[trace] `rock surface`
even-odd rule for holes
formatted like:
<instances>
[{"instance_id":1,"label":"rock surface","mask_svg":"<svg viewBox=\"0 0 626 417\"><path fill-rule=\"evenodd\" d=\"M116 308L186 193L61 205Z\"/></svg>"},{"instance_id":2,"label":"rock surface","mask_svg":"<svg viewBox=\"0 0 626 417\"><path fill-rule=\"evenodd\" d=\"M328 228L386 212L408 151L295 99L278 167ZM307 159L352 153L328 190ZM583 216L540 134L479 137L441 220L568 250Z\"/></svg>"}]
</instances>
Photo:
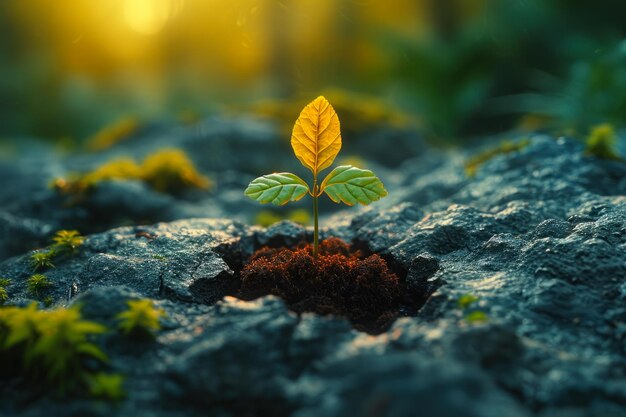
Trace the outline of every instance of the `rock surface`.
<instances>
[{"instance_id":1,"label":"rock surface","mask_svg":"<svg viewBox=\"0 0 626 417\"><path fill-rule=\"evenodd\" d=\"M131 299L149 297L168 313L155 342L137 346L119 335L107 335L101 342L112 359L111 368L126 375L127 398L116 406L80 398L62 402L49 395L25 403L8 387L0 387L0 412L3 416L86 415L186 416L204 414L219 416L362 416L513 417L617 417L626 416L626 164L584 157L578 141L536 135L525 150L491 159L470 179L463 174L463 153L425 150L393 171L380 168L391 195L366 209L345 211L324 219L324 236L337 236L383 256L416 293L427 286L432 294L421 309L397 320L390 330L378 336L357 332L343 318L292 314L281 300L270 296L246 303L233 297L238 285L237 272L253 250L263 245L291 245L310 237L310 230L286 221L264 229L229 220L195 218L144 226L128 226L90 234L79 253L46 272L54 284L49 293L56 307L80 302L84 316L113 328L116 316ZM73 216L56 206L44 214L34 208L54 199L31 173L18 177L30 185L32 196L5 195L0 221L3 232L0 247L6 255L24 253L0 263L0 276L11 278L10 303L28 303L25 280L30 275L25 244L43 245L51 233ZM203 135L181 134L180 142L195 154L212 154L203 169L228 179L227 168L258 175L270 169L262 152L253 152L251 164L219 166L230 152L207 142L235 137L244 142L261 131L268 142L273 138L271 128L238 128L236 124L224 124ZM108 192L129 195L138 206L170 208L156 211L157 221L197 215L211 203L219 216L240 218L224 211L226 194L234 195L240 185L235 180L200 202L180 201L165 195L153 198L127 184ZM137 141L113 152L143 152L148 141ZM464 306L458 299L470 293L477 300ZM43 172L59 170L49 163Z\"/></svg>"}]
</instances>

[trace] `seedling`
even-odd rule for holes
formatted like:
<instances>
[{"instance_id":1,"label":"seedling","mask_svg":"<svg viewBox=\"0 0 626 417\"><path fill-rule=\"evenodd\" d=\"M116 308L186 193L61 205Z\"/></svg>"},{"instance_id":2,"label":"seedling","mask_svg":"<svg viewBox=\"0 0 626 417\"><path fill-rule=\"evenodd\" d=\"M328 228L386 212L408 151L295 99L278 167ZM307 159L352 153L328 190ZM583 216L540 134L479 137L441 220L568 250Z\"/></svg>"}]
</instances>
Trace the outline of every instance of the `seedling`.
<instances>
[{"instance_id":1,"label":"seedling","mask_svg":"<svg viewBox=\"0 0 626 417\"><path fill-rule=\"evenodd\" d=\"M250 183L245 191L245 195L263 204L283 205L291 201L298 201L307 194L313 197L314 230L313 254L316 258L318 251L318 197L325 192L334 203L342 202L350 206L358 203L366 205L388 195L383 184L371 171L347 165L336 167L320 184L318 180L319 173L332 165L341 148L342 143L339 119L334 109L324 97L320 96L310 103L303 109L295 123L291 138L291 145L295 155L303 165L312 172L313 180L312 189L308 183L294 174L287 172L269 174L255 179Z\"/></svg>"}]
</instances>

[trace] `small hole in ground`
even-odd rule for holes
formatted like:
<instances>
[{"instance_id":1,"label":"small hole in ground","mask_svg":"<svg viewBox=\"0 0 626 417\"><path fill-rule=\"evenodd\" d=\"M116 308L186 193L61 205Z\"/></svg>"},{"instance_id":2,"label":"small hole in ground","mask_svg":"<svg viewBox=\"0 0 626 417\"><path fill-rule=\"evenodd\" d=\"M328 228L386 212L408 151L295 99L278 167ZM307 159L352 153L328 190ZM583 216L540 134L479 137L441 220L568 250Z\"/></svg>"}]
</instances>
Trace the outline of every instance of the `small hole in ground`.
<instances>
[{"instance_id":1,"label":"small hole in ground","mask_svg":"<svg viewBox=\"0 0 626 417\"><path fill-rule=\"evenodd\" d=\"M407 271L392 259L373 254L363 245L351 246L337 238L330 238L321 242L317 261L312 257L312 244L303 242L294 248L275 248L263 247L255 251L254 245L241 242L220 247L216 250L235 273L228 286L222 279L218 288L214 288L212 282L200 280L190 288L196 299L208 304L214 303L221 296L230 295L245 300L250 300L270 294L282 298L291 310L297 313L311 312L323 315L334 315L346 317L355 329L372 334L377 334L386 331L397 317L415 315L434 290L427 286L418 294L413 290L409 291L406 281Z\"/></svg>"}]
</instances>

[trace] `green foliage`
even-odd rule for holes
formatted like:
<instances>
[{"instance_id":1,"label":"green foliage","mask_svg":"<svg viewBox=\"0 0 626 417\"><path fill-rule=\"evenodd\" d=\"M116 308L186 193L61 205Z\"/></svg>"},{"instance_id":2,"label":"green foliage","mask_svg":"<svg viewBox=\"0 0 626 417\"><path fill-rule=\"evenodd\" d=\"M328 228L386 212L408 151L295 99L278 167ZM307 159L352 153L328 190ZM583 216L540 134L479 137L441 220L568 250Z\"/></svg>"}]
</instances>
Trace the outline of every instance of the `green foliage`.
<instances>
[{"instance_id":1,"label":"green foliage","mask_svg":"<svg viewBox=\"0 0 626 417\"><path fill-rule=\"evenodd\" d=\"M42 293L53 285L53 284L46 275L40 274L34 274L28 278L26 282L27 284L27 291L33 296L38 298Z\"/></svg>"},{"instance_id":2,"label":"green foliage","mask_svg":"<svg viewBox=\"0 0 626 417\"><path fill-rule=\"evenodd\" d=\"M96 373L88 379L90 395L94 398L112 402L117 402L123 399L126 395L123 386L125 378L122 374L118 374Z\"/></svg>"},{"instance_id":3,"label":"green foliage","mask_svg":"<svg viewBox=\"0 0 626 417\"><path fill-rule=\"evenodd\" d=\"M471 177L475 175L480 166L494 157L520 151L527 147L530 143L531 140L525 139L517 142L509 141L503 141L499 146L482 152L469 159L465 164L465 171L467 175Z\"/></svg>"},{"instance_id":4,"label":"green foliage","mask_svg":"<svg viewBox=\"0 0 626 417\"><path fill-rule=\"evenodd\" d=\"M148 299L141 299L127 301L128 309L118 314L116 318L120 321L118 327L125 335L133 335L145 337L153 337L156 331L161 330L159 319L165 316L165 310L155 307L152 300Z\"/></svg>"},{"instance_id":5,"label":"green foliage","mask_svg":"<svg viewBox=\"0 0 626 417\"><path fill-rule=\"evenodd\" d=\"M97 168L93 171L71 177L67 179L63 178L56 179L52 185L55 190L61 194L80 197L94 189L100 182L114 180L137 180L145 182L157 191L175 194L186 189L209 189L212 184L210 180L198 173L193 163L182 150L170 148L164 149L147 156L141 165L128 158L117 159L106 163Z\"/></svg>"},{"instance_id":6,"label":"green foliage","mask_svg":"<svg viewBox=\"0 0 626 417\"><path fill-rule=\"evenodd\" d=\"M371 171L349 166L339 166L332 171L323 181L321 187L335 203L343 202L345 204L352 206L358 203L366 205L385 197L387 193L382 183Z\"/></svg>"},{"instance_id":7,"label":"green foliage","mask_svg":"<svg viewBox=\"0 0 626 417\"><path fill-rule=\"evenodd\" d=\"M35 302L26 308L14 307L0 308L0 358L8 363L21 363L23 367L22 375L37 383L41 382L63 394L73 391L85 384L91 372L87 365L87 361L107 362L109 358L91 340L94 336L104 333L106 329L99 324L81 319L79 307L64 308L48 311L38 310Z\"/></svg>"},{"instance_id":8,"label":"green foliage","mask_svg":"<svg viewBox=\"0 0 626 417\"><path fill-rule=\"evenodd\" d=\"M59 230L53 238L53 250L52 252L54 255L55 251L69 253L74 253L84 242L84 237L80 235L79 231L73 230Z\"/></svg>"},{"instance_id":9,"label":"green foliage","mask_svg":"<svg viewBox=\"0 0 626 417\"><path fill-rule=\"evenodd\" d=\"M592 156L603 159L614 160L620 160L622 159L615 148L617 144L617 136L612 125L608 124L601 124L593 128L586 141L585 155Z\"/></svg>"},{"instance_id":10,"label":"green foliage","mask_svg":"<svg viewBox=\"0 0 626 417\"><path fill-rule=\"evenodd\" d=\"M626 44L621 40L603 41L599 44L594 44L587 39L576 45L575 49L569 48L573 53L574 59L562 74L535 73L530 79L532 91L512 96L498 103L501 107L524 113L530 113L541 117L548 121L547 127L558 130L565 130L577 135L586 132L594 126L603 121L622 126L625 120L626 110Z\"/></svg>"},{"instance_id":11,"label":"green foliage","mask_svg":"<svg viewBox=\"0 0 626 417\"><path fill-rule=\"evenodd\" d=\"M32 253L29 258L29 262L34 271L37 271L55 267L52 261L55 255L54 250L48 250L46 251L41 251Z\"/></svg>"},{"instance_id":12,"label":"green foliage","mask_svg":"<svg viewBox=\"0 0 626 417\"><path fill-rule=\"evenodd\" d=\"M257 178L251 182L244 192L245 195L263 204L267 203L271 203L275 205L283 205L291 201L298 201L309 192L309 188L306 182L295 175L295 174L285 172L281 173L274 173Z\"/></svg>"}]
</instances>

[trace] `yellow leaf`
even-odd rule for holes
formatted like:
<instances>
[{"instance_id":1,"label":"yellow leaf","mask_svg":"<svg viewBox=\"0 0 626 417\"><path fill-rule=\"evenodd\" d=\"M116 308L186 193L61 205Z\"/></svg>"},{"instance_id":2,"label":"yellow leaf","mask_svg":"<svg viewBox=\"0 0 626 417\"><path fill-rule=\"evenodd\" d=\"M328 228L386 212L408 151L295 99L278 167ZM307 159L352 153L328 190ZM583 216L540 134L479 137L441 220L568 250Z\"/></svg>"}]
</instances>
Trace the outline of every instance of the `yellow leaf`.
<instances>
[{"instance_id":1,"label":"yellow leaf","mask_svg":"<svg viewBox=\"0 0 626 417\"><path fill-rule=\"evenodd\" d=\"M302 110L294 126L291 139L291 144L296 156L304 166L310 169L315 177L321 171L331 165L341 148L341 139L339 119L334 109L323 96L319 96Z\"/></svg>"}]
</instances>

